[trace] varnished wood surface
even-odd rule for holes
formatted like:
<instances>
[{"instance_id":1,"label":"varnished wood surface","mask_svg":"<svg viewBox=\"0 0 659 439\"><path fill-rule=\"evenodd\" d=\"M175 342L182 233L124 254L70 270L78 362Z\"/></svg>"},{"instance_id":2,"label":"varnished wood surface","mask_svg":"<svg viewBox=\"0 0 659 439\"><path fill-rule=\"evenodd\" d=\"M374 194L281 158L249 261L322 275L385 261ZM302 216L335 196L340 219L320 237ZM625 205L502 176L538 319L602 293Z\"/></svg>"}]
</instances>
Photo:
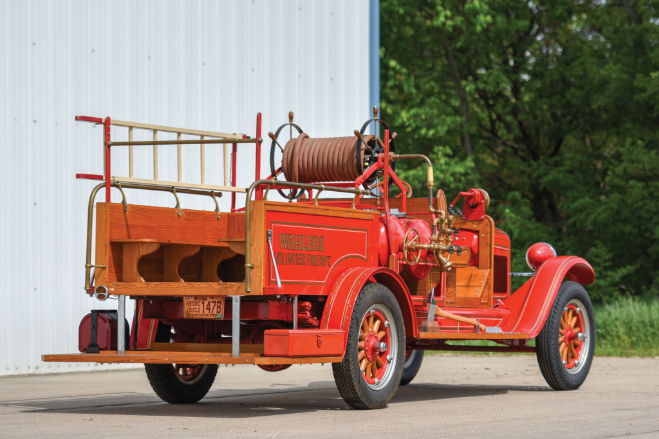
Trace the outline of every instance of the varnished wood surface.
<instances>
[{"instance_id":1,"label":"varnished wood surface","mask_svg":"<svg viewBox=\"0 0 659 439\"><path fill-rule=\"evenodd\" d=\"M217 245L220 238L227 238L227 218L234 214L223 213L218 220L215 212L182 209L180 218L175 208L170 208L136 205L128 205L128 211L124 213L123 206L119 203L112 203L110 207L109 237L110 241L135 240L150 240L154 242L169 243L184 243L204 245Z\"/></svg>"},{"instance_id":2,"label":"varnished wood surface","mask_svg":"<svg viewBox=\"0 0 659 439\"><path fill-rule=\"evenodd\" d=\"M226 344L200 343L157 343L155 342L150 344L150 349L153 351L189 352L204 352L227 353L232 353L232 345L228 343ZM264 352L264 344L240 344L240 350L241 354L262 355Z\"/></svg>"},{"instance_id":3,"label":"varnished wood surface","mask_svg":"<svg viewBox=\"0 0 659 439\"><path fill-rule=\"evenodd\" d=\"M308 204L309 205L295 203L265 202L265 210L270 211L275 211L293 213L304 214L321 215L346 218L372 220L374 215L378 215L378 212L370 212L345 208Z\"/></svg>"},{"instance_id":4,"label":"varnished wood surface","mask_svg":"<svg viewBox=\"0 0 659 439\"><path fill-rule=\"evenodd\" d=\"M170 246L166 246L164 250L164 258L163 281L166 282L181 282L185 281L181 277L178 270L180 262L186 258L195 255L200 251L201 247L197 245L174 245Z\"/></svg>"},{"instance_id":5,"label":"varnished wood surface","mask_svg":"<svg viewBox=\"0 0 659 439\"><path fill-rule=\"evenodd\" d=\"M127 351L123 354L119 354L115 351L102 351L98 354L87 354L83 353L42 355L42 362L76 362L111 363L158 364L260 364L266 365L279 364L301 364L334 363L343 361L340 356L322 357L301 357L294 358L257 356L253 354L233 358L230 353L198 352L184 352L138 351Z\"/></svg>"},{"instance_id":6,"label":"varnished wood surface","mask_svg":"<svg viewBox=\"0 0 659 439\"><path fill-rule=\"evenodd\" d=\"M96 244L94 264L97 265L109 265L110 245L108 233L110 216L108 210L108 203L97 203L96 210ZM95 268L95 284L103 284L109 280L109 270L104 268Z\"/></svg>"},{"instance_id":7,"label":"varnished wood surface","mask_svg":"<svg viewBox=\"0 0 659 439\"><path fill-rule=\"evenodd\" d=\"M245 295L245 284L241 283L227 282L223 283L207 282L154 282L132 283L118 283L120 282L107 285L110 290L111 294L120 295L143 296L171 296L175 297L190 296L215 296L238 295ZM250 295L256 295L253 291Z\"/></svg>"},{"instance_id":8,"label":"varnished wood surface","mask_svg":"<svg viewBox=\"0 0 659 439\"><path fill-rule=\"evenodd\" d=\"M144 256L152 253L158 250L161 245L158 243L123 243L123 251L122 258L123 266L122 275L116 277L123 282L144 282L137 269L139 260ZM113 248L113 255L115 253Z\"/></svg>"},{"instance_id":9,"label":"varnished wood surface","mask_svg":"<svg viewBox=\"0 0 659 439\"><path fill-rule=\"evenodd\" d=\"M419 339L435 339L458 340L492 340L515 339L530 339L529 334L513 333L465 333L443 332L419 332Z\"/></svg>"}]
</instances>

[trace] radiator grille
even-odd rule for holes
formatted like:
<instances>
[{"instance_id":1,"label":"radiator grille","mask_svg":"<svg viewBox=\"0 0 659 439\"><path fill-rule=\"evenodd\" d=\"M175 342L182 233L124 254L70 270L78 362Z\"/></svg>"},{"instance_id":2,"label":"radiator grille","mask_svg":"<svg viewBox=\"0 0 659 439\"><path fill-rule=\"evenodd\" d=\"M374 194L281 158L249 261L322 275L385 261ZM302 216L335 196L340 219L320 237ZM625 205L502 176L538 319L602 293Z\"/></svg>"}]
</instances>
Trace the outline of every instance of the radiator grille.
<instances>
[{"instance_id":1,"label":"radiator grille","mask_svg":"<svg viewBox=\"0 0 659 439\"><path fill-rule=\"evenodd\" d=\"M502 256L494 255L494 293L507 293L508 285L508 259L506 256Z\"/></svg>"}]
</instances>

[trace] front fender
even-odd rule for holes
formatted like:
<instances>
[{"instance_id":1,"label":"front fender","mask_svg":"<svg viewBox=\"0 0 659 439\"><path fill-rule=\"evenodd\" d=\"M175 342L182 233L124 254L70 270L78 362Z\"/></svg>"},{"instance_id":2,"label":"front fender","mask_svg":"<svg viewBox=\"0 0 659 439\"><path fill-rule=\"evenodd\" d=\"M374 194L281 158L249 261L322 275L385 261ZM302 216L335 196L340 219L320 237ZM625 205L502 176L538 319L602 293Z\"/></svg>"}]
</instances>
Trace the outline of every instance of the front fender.
<instances>
[{"instance_id":1,"label":"front fender","mask_svg":"<svg viewBox=\"0 0 659 439\"><path fill-rule=\"evenodd\" d=\"M396 298L402 311L407 337L416 337L417 331L414 310L409 291L401 277L393 271L387 268L372 268L356 267L348 269L341 274L332 286L328 296L321 320L320 327L324 329L339 329L344 331L344 343L346 343L354 304L360 291L368 281L380 283L390 289Z\"/></svg>"},{"instance_id":2,"label":"front fender","mask_svg":"<svg viewBox=\"0 0 659 439\"><path fill-rule=\"evenodd\" d=\"M536 275L519 288L505 303L505 307L511 310L511 318L502 327L503 332L528 333L532 339L537 336L542 328L555 299L562 282L566 278L584 285L592 284L595 280L595 274L593 269L587 261L581 258L573 256L561 256L549 260L542 264Z\"/></svg>"}]
</instances>

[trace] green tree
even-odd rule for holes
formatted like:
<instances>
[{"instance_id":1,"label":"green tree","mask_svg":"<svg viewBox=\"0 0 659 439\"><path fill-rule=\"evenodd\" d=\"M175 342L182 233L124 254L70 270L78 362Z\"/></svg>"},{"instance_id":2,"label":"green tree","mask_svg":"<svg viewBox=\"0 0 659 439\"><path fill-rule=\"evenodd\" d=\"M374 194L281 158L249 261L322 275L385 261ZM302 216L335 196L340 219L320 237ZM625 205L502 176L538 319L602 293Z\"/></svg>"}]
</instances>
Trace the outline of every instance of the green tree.
<instances>
[{"instance_id":1,"label":"green tree","mask_svg":"<svg viewBox=\"0 0 659 439\"><path fill-rule=\"evenodd\" d=\"M654 268L659 265L659 225L655 222L659 209L654 199L659 179L657 128L659 81L659 12L652 1L497 1L383 0L381 8L382 112L399 133L398 150L424 152L436 162L437 179L449 197L470 186L486 188L493 199L490 215L512 236L515 256L513 269L524 270L524 251L532 242L550 241L561 254L575 254L587 258L595 267L599 281L590 289L594 296L604 299L624 291L637 294L651 291L659 280ZM411 165L401 172L412 183L421 187L422 175Z\"/></svg>"}]
</instances>

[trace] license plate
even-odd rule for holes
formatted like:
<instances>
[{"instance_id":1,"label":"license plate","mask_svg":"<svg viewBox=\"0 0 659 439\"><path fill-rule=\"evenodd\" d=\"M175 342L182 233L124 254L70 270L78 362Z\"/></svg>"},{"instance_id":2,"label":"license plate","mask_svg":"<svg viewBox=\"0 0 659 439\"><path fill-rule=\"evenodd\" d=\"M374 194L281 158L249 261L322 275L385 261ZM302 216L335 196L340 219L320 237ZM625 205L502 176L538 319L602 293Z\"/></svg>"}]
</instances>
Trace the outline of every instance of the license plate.
<instances>
[{"instance_id":1,"label":"license plate","mask_svg":"<svg viewBox=\"0 0 659 439\"><path fill-rule=\"evenodd\" d=\"M225 312L224 306L225 304L225 297L184 297L184 315L186 319L223 319Z\"/></svg>"}]
</instances>

